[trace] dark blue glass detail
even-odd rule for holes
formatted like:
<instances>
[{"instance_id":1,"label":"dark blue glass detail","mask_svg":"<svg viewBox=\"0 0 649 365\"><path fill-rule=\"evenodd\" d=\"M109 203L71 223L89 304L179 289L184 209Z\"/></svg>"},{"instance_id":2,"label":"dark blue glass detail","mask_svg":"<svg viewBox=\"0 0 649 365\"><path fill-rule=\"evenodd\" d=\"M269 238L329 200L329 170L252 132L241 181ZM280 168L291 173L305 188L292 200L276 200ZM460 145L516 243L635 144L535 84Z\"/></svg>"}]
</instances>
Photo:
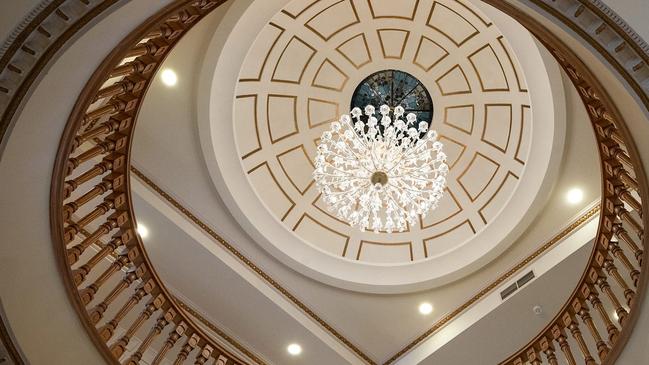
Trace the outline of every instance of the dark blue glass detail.
<instances>
[{"instance_id":1,"label":"dark blue glass detail","mask_svg":"<svg viewBox=\"0 0 649 365\"><path fill-rule=\"evenodd\" d=\"M406 113L415 113L419 121L431 122L433 114L433 104L430 95L422 83L415 77L405 72L397 70L385 70L374 73L363 80L356 88L352 97L350 108L358 107L362 109L369 104L374 105L378 109L381 105L385 104L393 108L400 105L405 109Z\"/></svg>"}]
</instances>

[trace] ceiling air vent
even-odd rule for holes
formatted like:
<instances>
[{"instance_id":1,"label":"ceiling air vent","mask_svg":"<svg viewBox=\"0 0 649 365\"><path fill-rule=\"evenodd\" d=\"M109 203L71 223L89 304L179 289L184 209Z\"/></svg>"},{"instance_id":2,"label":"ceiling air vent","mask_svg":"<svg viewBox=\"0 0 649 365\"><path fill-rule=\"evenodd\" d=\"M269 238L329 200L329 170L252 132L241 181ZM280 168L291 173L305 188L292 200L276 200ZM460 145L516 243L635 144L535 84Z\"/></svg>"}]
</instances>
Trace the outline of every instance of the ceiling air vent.
<instances>
[{"instance_id":1,"label":"ceiling air vent","mask_svg":"<svg viewBox=\"0 0 649 365\"><path fill-rule=\"evenodd\" d=\"M533 271L530 271L527 273L518 280L510 285L502 291L501 291L500 295L502 300L506 299L508 297L523 286L535 278L535 275Z\"/></svg>"}]
</instances>

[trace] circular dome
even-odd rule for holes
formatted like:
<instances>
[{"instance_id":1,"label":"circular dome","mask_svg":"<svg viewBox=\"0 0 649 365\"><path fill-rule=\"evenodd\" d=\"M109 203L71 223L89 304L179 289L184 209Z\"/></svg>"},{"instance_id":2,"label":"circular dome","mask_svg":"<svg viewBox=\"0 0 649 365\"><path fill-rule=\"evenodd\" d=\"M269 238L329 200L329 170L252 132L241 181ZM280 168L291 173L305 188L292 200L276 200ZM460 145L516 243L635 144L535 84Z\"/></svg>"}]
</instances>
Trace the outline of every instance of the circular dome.
<instances>
[{"instance_id":1,"label":"circular dome","mask_svg":"<svg viewBox=\"0 0 649 365\"><path fill-rule=\"evenodd\" d=\"M555 107L546 72L526 79L525 69L517 62L516 51L494 23L469 3L448 0L428 1L334 1L275 1L235 9L242 14L226 39L213 39L214 54L205 63L206 94L201 128L204 153L216 187L241 225L269 252L289 266L320 281L350 289L373 292L404 292L443 284L477 269L507 248L541 208L540 201L554 178L551 170L563 132L552 116ZM316 189L312 176L319 137L351 104L396 97L393 89L374 96L371 91L394 86L396 82L404 91L399 91L417 113L426 113L444 145L449 167L446 192L438 208L401 233L361 232L332 215ZM538 49L529 42L525 62L532 68L546 68ZM531 100L542 100L545 111L542 128L533 123L538 114Z\"/></svg>"}]
</instances>

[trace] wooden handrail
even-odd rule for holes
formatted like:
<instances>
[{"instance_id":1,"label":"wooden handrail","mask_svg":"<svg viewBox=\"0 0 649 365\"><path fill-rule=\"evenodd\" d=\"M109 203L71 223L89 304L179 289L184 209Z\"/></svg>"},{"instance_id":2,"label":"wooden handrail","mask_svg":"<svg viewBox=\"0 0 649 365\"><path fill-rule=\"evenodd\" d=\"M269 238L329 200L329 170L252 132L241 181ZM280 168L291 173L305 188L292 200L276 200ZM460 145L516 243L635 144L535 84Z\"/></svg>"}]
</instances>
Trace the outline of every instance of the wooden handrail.
<instances>
[{"instance_id":1,"label":"wooden handrail","mask_svg":"<svg viewBox=\"0 0 649 365\"><path fill-rule=\"evenodd\" d=\"M145 358L155 365L164 361L180 364L187 360L197 364L242 365L246 362L216 342L198 326L167 290L157 274L137 233L129 180L131 149L135 121L147 89L163 61L183 35L201 19L222 4L225 0L177 0L147 20L121 42L103 62L88 82L72 112L62 138L53 174L51 215L53 236L67 287L90 335L109 363L137 364Z\"/></svg>"}]
</instances>

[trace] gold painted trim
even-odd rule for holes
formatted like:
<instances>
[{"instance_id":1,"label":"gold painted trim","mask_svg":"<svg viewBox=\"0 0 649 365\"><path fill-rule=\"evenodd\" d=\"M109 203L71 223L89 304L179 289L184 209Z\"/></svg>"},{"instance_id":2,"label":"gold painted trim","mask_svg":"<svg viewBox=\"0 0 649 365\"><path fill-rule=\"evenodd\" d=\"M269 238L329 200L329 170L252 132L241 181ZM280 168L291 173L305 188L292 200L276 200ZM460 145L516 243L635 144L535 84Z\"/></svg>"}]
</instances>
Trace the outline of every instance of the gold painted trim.
<instances>
[{"instance_id":1,"label":"gold painted trim","mask_svg":"<svg viewBox=\"0 0 649 365\"><path fill-rule=\"evenodd\" d=\"M366 38L364 33L359 33L340 44L335 50L339 53L349 62L357 69L359 69L367 64L371 63L373 61L370 49ZM341 49L344 45L353 40L359 36L362 37L368 59L368 60L360 64L357 64L348 57Z\"/></svg>"},{"instance_id":2,"label":"gold painted trim","mask_svg":"<svg viewBox=\"0 0 649 365\"><path fill-rule=\"evenodd\" d=\"M445 135L441 134L439 136L439 140L441 143L443 139L450 141L462 147L461 151L455 160L452 164L449 164L449 170L453 169L455 165L457 165L467 149L467 146L456 140Z\"/></svg>"},{"instance_id":3,"label":"gold painted trim","mask_svg":"<svg viewBox=\"0 0 649 365\"><path fill-rule=\"evenodd\" d=\"M232 337L227 334L206 318L204 316L174 295L174 299L180 308L188 314L196 319L201 323L208 328L213 332L217 334L218 337L224 340L257 364L260 365L267 365L267 363L244 347Z\"/></svg>"},{"instance_id":4,"label":"gold painted trim","mask_svg":"<svg viewBox=\"0 0 649 365\"><path fill-rule=\"evenodd\" d=\"M301 149L304 155L311 166L313 170L315 170L315 166L309 157L305 148L303 144L297 146L289 149L277 155L276 158L281 169L290 182L297 191L303 196L314 184L315 180L311 179L310 183L303 189L305 190L300 189L285 168L281 158L286 155L298 149Z\"/></svg>"},{"instance_id":5,"label":"gold painted trim","mask_svg":"<svg viewBox=\"0 0 649 365\"><path fill-rule=\"evenodd\" d=\"M316 14L305 23L304 22L304 26L325 41L329 41L333 37L339 33L352 26L360 23L360 19L357 11L353 1L351 0L341 0L327 7ZM356 20L355 21L344 26L334 32L328 36L325 36L316 30L316 29L309 25L311 21L329 9L345 1L346 1L350 4L353 13Z\"/></svg>"},{"instance_id":6,"label":"gold painted trim","mask_svg":"<svg viewBox=\"0 0 649 365\"><path fill-rule=\"evenodd\" d=\"M253 98L254 102L254 121L255 131L257 143L257 148L256 148L242 156L241 159L244 160L257 152L261 151L262 149L258 125L258 94L246 94L244 95L237 95L236 98L237 99Z\"/></svg>"},{"instance_id":7,"label":"gold painted trim","mask_svg":"<svg viewBox=\"0 0 649 365\"><path fill-rule=\"evenodd\" d=\"M481 136L481 141L495 148L506 155L510 143L511 137L511 133L513 122L513 108L512 104L498 103L491 104L484 104L484 124ZM505 144L504 148L491 141L485 139L485 134L487 131L489 121L488 114L490 107L509 107L509 125L506 144Z\"/></svg>"},{"instance_id":8,"label":"gold painted trim","mask_svg":"<svg viewBox=\"0 0 649 365\"><path fill-rule=\"evenodd\" d=\"M434 222L428 225L424 225L423 219L421 215L419 215L419 221L421 229L424 230L436 226L445 222L451 219L457 215L463 212L463 208L448 186L443 190L450 195L456 206L458 210L443 219Z\"/></svg>"},{"instance_id":9,"label":"gold painted trim","mask_svg":"<svg viewBox=\"0 0 649 365\"><path fill-rule=\"evenodd\" d=\"M266 100L266 122L270 139L272 144L274 144L280 141L299 133L298 119L297 112L297 107L298 97L295 95L273 94L268 94ZM293 114L294 131L280 137L274 139L272 132L271 125L269 109L270 111L270 98L284 98L293 100Z\"/></svg>"},{"instance_id":10,"label":"gold painted trim","mask_svg":"<svg viewBox=\"0 0 649 365\"><path fill-rule=\"evenodd\" d=\"M412 13L410 17L400 16L388 15L380 16L376 16L372 3L372 0L367 0L368 6L370 10L371 15L373 19L403 19L411 21L413 21L416 15L416 13L418 9L420 0L415 0Z\"/></svg>"},{"instance_id":11,"label":"gold painted trim","mask_svg":"<svg viewBox=\"0 0 649 365\"><path fill-rule=\"evenodd\" d=\"M223 238L204 222L169 194L163 190L154 182L132 165L131 172L143 183L148 186L172 206L214 240L227 251L237 258L240 262L258 275L262 280L275 289L304 313L317 323L324 329L346 346L350 350L370 365L379 365L351 342L320 317L283 286L255 264L230 243Z\"/></svg>"},{"instance_id":12,"label":"gold painted trim","mask_svg":"<svg viewBox=\"0 0 649 365\"><path fill-rule=\"evenodd\" d=\"M370 365L379 365L350 342L290 292L219 235L211 228L136 168L131 165L131 172L141 181L148 186L220 245L236 257L246 266L258 275L266 282L324 328L328 332ZM564 238L593 218L600 210L600 205L596 205L544 244L505 273L481 290L466 302L434 324L425 332L407 345L388 360L382 365L391 365L399 358L458 316L482 298L490 293L505 281L514 275Z\"/></svg>"},{"instance_id":13,"label":"gold painted trim","mask_svg":"<svg viewBox=\"0 0 649 365\"><path fill-rule=\"evenodd\" d=\"M512 176L518 181L519 177L510 171L508 171L508 173L500 184L496 191L482 206L478 211L479 214L484 224L487 224L487 219L483 216L483 211L500 192L503 187L508 180L509 177Z\"/></svg>"},{"instance_id":14,"label":"gold painted trim","mask_svg":"<svg viewBox=\"0 0 649 365\"><path fill-rule=\"evenodd\" d=\"M422 241L423 246L424 250L425 258L428 258L428 249L429 241L431 241L437 238L445 235L460 228L465 225L468 224L470 229L472 230L473 234L476 234L476 231L473 225L469 219L467 219L441 233L425 238Z\"/></svg>"},{"instance_id":15,"label":"gold painted trim","mask_svg":"<svg viewBox=\"0 0 649 365\"><path fill-rule=\"evenodd\" d=\"M491 183L497 174L501 167L501 165L497 162L485 155L479 152L476 152L473 157L466 169L460 174L456 180L461 187L472 202L475 202L482 194ZM489 180L477 194L474 198L471 194L470 194L461 180L462 178L469 170L474 163L478 156L480 156L486 159L492 163L497 167L493 173Z\"/></svg>"},{"instance_id":16,"label":"gold painted trim","mask_svg":"<svg viewBox=\"0 0 649 365\"><path fill-rule=\"evenodd\" d=\"M437 65L445 59L450 54L447 49L432 39L422 35L420 39L414 56L411 62L425 71L428 72ZM434 44L444 51L446 53L431 65L427 67L417 62L417 59L419 55L424 39Z\"/></svg>"},{"instance_id":17,"label":"gold painted trim","mask_svg":"<svg viewBox=\"0 0 649 365\"><path fill-rule=\"evenodd\" d=\"M270 55L285 31L285 29L278 25L270 21L269 25L276 28L280 30L280 31L267 52L260 69L256 78L240 78L238 82L257 82L261 80L263 73ZM285 47L284 51L287 48ZM281 55L280 58L281 60Z\"/></svg>"},{"instance_id":18,"label":"gold painted trim","mask_svg":"<svg viewBox=\"0 0 649 365\"><path fill-rule=\"evenodd\" d=\"M297 14L293 14L283 9L280 11L293 19L296 19L305 12L312 7L312 6L321 1L322 0L314 0L313 2L304 8Z\"/></svg>"},{"instance_id":19,"label":"gold painted trim","mask_svg":"<svg viewBox=\"0 0 649 365\"><path fill-rule=\"evenodd\" d=\"M317 52L317 50L299 37L294 35L287 43L279 57L276 63L271 77L271 81L285 83L296 84L300 84L308 66ZM297 81L293 80L281 79L277 79L276 76L277 69L283 58L286 51L293 40L296 40L311 50L311 54L304 65L300 73L300 75Z\"/></svg>"},{"instance_id":20,"label":"gold painted trim","mask_svg":"<svg viewBox=\"0 0 649 365\"><path fill-rule=\"evenodd\" d=\"M436 79L435 82L439 89L442 96L447 96L456 95L469 94L473 92L472 89L471 84L468 79L465 72L462 67L458 64L457 64L451 68L445 73ZM444 91L439 82L448 75L456 69L459 69L462 75L463 76L468 87L468 91L464 91L444 92Z\"/></svg>"},{"instance_id":21,"label":"gold painted trim","mask_svg":"<svg viewBox=\"0 0 649 365\"><path fill-rule=\"evenodd\" d=\"M521 115L520 122L521 120L521 125L519 133L519 138L516 150L514 157L514 159L524 165L525 165L525 160L524 162L523 157L520 157L520 150L524 134L525 128L529 123L530 121L526 122L525 115L525 109L527 109L531 111L531 106L527 105L521 105Z\"/></svg>"},{"instance_id":22,"label":"gold painted trim","mask_svg":"<svg viewBox=\"0 0 649 365\"><path fill-rule=\"evenodd\" d=\"M335 234L345 238L345 242L342 254L342 257L345 257L351 237L335 230L323 224L313 217L307 213L303 213L303 214L293 227L291 231L295 232L303 221L305 217L325 229Z\"/></svg>"},{"instance_id":23,"label":"gold painted trim","mask_svg":"<svg viewBox=\"0 0 649 365\"><path fill-rule=\"evenodd\" d=\"M578 218L532 253L520 261L509 270L497 278L460 306L443 317L435 323L426 331L395 354L382 365L391 365L402 356L410 351L416 346L470 308L481 299L491 293L502 284L528 265L534 261L540 256L554 246L560 241L591 220L600 210L599 203L583 215Z\"/></svg>"},{"instance_id":24,"label":"gold painted trim","mask_svg":"<svg viewBox=\"0 0 649 365\"><path fill-rule=\"evenodd\" d=\"M484 92L505 91L511 91L508 79L502 63L500 59L491 45L488 43L481 47L472 53L467 57L475 72L477 76L481 86L481 90ZM505 80L507 87L503 88L486 88L481 74L477 67L472 58L473 57L484 50L484 49L489 48L495 59L497 60L501 70L503 79Z\"/></svg>"},{"instance_id":25,"label":"gold painted trim","mask_svg":"<svg viewBox=\"0 0 649 365\"><path fill-rule=\"evenodd\" d=\"M275 175L267 162L265 161L247 171L247 175L249 175L256 170L264 166L265 166L269 173L270 173L271 177L277 186L286 198L291 204L291 205L281 218L282 223L284 220L293 209L297 205L290 197L279 183Z\"/></svg>"},{"instance_id":26,"label":"gold painted trim","mask_svg":"<svg viewBox=\"0 0 649 365\"><path fill-rule=\"evenodd\" d=\"M506 46L506 41L502 35L497 38L501 46L508 58L513 70L516 79L519 92L528 92L528 90L525 86L524 79L523 81L521 76L519 74L518 66L519 68L518 62L515 62Z\"/></svg>"},{"instance_id":27,"label":"gold painted trim","mask_svg":"<svg viewBox=\"0 0 649 365\"><path fill-rule=\"evenodd\" d=\"M325 60L321 63L316 72L311 83L311 86L325 89L339 92L343 90L349 80L349 76L330 60L326 57ZM322 69L327 62L330 65L341 74L344 78L342 85L338 88L327 86L317 83L318 77Z\"/></svg>"},{"instance_id":28,"label":"gold painted trim","mask_svg":"<svg viewBox=\"0 0 649 365\"><path fill-rule=\"evenodd\" d=\"M336 121L340 113L340 104L336 102L331 101L322 99L309 97L307 101L307 115L309 130L319 126ZM319 102L324 104L335 105L336 109L335 115L334 119L322 121L314 124L311 119L311 101L315 102ZM316 141L316 147L318 144Z\"/></svg>"},{"instance_id":29,"label":"gold painted trim","mask_svg":"<svg viewBox=\"0 0 649 365\"><path fill-rule=\"evenodd\" d=\"M410 31L405 30L396 28L381 28L376 30L377 34L381 48L382 54L385 59L396 59L400 60L404 58L403 57L410 35ZM386 54L385 47L383 39L381 32L387 32L385 31L394 32L400 32L406 34L400 51L399 56L389 56Z\"/></svg>"},{"instance_id":30,"label":"gold painted trim","mask_svg":"<svg viewBox=\"0 0 649 365\"><path fill-rule=\"evenodd\" d=\"M425 25L437 31L449 40L459 48L475 36L481 32L466 18L456 11L447 6L436 1L434 1L430 11ZM465 21L469 25L475 30L475 31L459 43L455 41L452 37L442 30L434 25L431 25L430 22L434 12L435 8L438 4L443 7L454 13Z\"/></svg>"},{"instance_id":31,"label":"gold painted trim","mask_svg":"<svg viewBox=\"0 0 649 365\"><path fill-rule=\"evenodd\" d=\"M471 135L473 131L475 123L475 104L465 104L463 105L459 105L449 106L445 107L444 112L444 120L443 124L448 125L448 126ZM471 119L471 126L469 130L460 127L455 125L448 122L449 117L448 116L448 111L452 109L464 109L470 107L472 116ZM459 143L455 139L454 142ZM464 144L458 143L462 145Z\"/></svg>"},{"instance_id":32,"label":"gold painted trim","mask_svg":"<svg viewBox=\"0 0 649 365\"><path fill-rule=\"evenodd\" d=\"M470 12L477 18L487 27L489 27L493 25L494 24L490 21L488 22L484 20L485 19L470 7L465 4L464 3L463 1L459 0L455 0L455 2L463 7Z\"/></svg>"},{"instance_id":33,"label":"gold painted trim","mask_svg":"<svg viewBox=\"0 0 649 365\"><path fill-rule=\"evenodd\" d=\"M360 257L362 253L363 245L365 244L381 246L408 246L409 248L410 262L414 261L412 243L412 241L392 243L382 242L371 241L365 240L361 240L359 246L356 257L356 260L360 260Z\"/></svg>"}]
</instances>

